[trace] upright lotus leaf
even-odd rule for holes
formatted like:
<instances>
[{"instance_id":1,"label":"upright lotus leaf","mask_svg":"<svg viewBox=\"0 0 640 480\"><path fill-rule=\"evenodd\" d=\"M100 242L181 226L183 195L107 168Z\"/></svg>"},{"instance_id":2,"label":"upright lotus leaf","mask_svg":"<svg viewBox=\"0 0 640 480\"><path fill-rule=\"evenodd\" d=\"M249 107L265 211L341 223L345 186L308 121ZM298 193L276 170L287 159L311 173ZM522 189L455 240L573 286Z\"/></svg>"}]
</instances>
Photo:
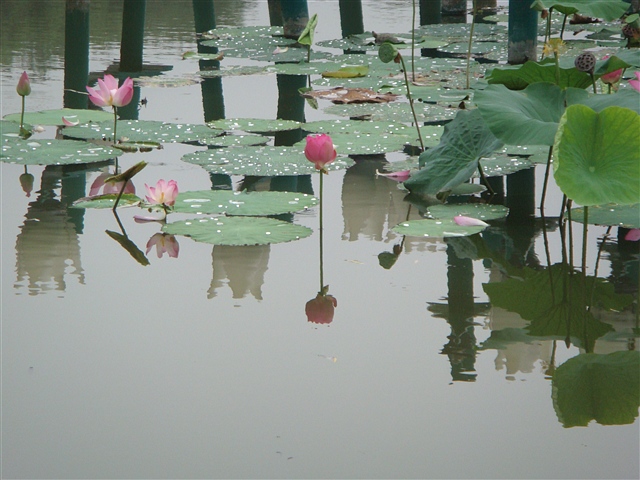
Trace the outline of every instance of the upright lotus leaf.
<instances>
[{"instance_id":1,"label":"upright lotus leaf","mask_svg":"<svg viewBox=\"0 0 640 480\"><path fill-rule=\"evenodd\" d=\"M629 3L622 0L565 0L561 1L547 0L536 0L530 7L539 11L553 9L567 16L579 13L584 16L589 16L604 19L610 21L617 20L626 12L629 7Z\"/></svg>"},{"instance_id":2,"label":"upright lotus leaf","mask_svg":"<svg viewBox=\"0 0 640 480\"><path fill-rule=\"evenodd\" d=\"M299 44L309 46L313 45L314 34L318 21L318 17L315 13L309 20L307 24L297 40Z\"/></svg>"},{"instance_id":3,"label":"upright lotus leaf","mask_svg":"<svg viewBox=\"0 0 640 480\"><path fill-rule=\"evenodd\" d=\"M640 95L633 88L623 88L614 94L598 95L591 95L587 100L574 102L576 103L580 103L588 106L597 112L611 106L617 106L631 109L640 115Z\"/></svg>"},{"instance_id":4,"label":"upright lotus leaf","mask_svg":"<svg viewBox=\"0 0 640 480\"><path fill-rule=\"evenodd\" d=\"M566 88L571 87L583 89L592 85L592 81L591 77L588 73L577 70L574 66L557 68L553 59L546 59L540 62L528 61L522 65L516 66L496 68L490 71L487 77L488 84L503 84L508 88L514 90L520 90L525 88L531 84L540 82L553 83L562 88Z\"/></svg>"},{"instance_id":5,"label":"upright lotus leaf","mask_svg":"<svg viewBox=\"0 0 640 480\"><path fill-rule=\"evenodd\" d=\"M422 168L405 182L404 186L412 193L424 195L434 195L442 191L447 191L471 178L478 168L480 158L490 154L504 144L494 136L478 110L473 110L462 110L458 112L454 120L445 125L439 146L427 150L420 155L419 162Z\"/></svg>"},{"instance_id":6,"label":"upright lotus leaf","mask_svg":"<svg viewBox=\"0 0 640 480\"><path fill-rule=\"evenodd\" d=\"M599 113L584 105L573 105L568 107L560 122L554 145L554 177L560 189L570 198L580 205L586 206L610 203L627 204L637 203L640 196L640 121L640 115L629 109L615 106L606 108Z\"/></svg>"},{"instance_id":7,"label":"upright lotus leaf","mask_svg":"<svg viewBox=\"0 0 640 480\"><path fill-rule=\"evenodd\" d=\"M565 427L586 426L593 420L602 425L619 425L632 424L638 416L638 408L640 404L640 351L619 351L605 355L590 353L579 355L568 360L557 368L552 378L552 395L554 408L559 420Z\"/></svg>"},{"instance_id":8,"label":"upright lotus leaf","mask_svg":"<svg viewBox=\"0 0 640 480\"><path fill-rule=\"evenodd\" d=\"M563 90L556 85L549 83L533 83L521 91L513 91L502 85L488 85L485 90L480 90L475 93L474 100L489 128L504 143L514 145L553 145L559 121L564 113L568 95L572 96L574 101L584 99L588 97L587 91L575 89Z\"/></svg>"}]
</instances>

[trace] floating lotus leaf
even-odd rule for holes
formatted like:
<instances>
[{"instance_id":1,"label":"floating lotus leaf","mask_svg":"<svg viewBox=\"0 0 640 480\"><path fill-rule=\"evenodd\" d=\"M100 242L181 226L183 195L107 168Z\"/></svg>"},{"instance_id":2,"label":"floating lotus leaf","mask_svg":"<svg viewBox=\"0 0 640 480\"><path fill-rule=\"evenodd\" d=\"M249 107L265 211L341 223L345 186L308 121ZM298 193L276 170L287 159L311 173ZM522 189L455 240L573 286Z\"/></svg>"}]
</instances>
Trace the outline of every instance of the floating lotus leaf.
<instances>
[{"instance_id":1,"label":"floating lotus leaf","mask_svg":"<svg viewBox=\"0 0 640 480\"><path fill-rule=\"evenodd\" d=\"M208 125L213 128L228 131L232 131L237 130L252 133L266 134L284 131L294 130L301 127L302 123L293 120L275 119L243 118L233 118L231 119L220 119L209 123Z\"/></svg>"},{"instance_id":2,"label":"floating lotus leaf","mask_svg":"<svg viewBox=\"0 0 640 480\"><path fill-rule=\"evenodd\" d=\"M429 38L440 38L446 40L450 43L457 41L469 40L471 25L466 23L462 24L457 23L455 24L443 24L423 25L415 31L425 35ZM489 41L504 38L508 31L506 26L502 25L486 23L476 23L474 26L474 41Z\"/></svg>"},{"instance_id":3,"label":"floating lotus leaf","mask_svg":"<svg viewBox=\"0 0 640 480\"><path fill-rule=\"evenodd\" d=\"M335 105L328 107L324 111L329 114L354 118L363 118L378 121L391 121L403 123L413 123L413 118L411 109L408 103L393 102L385 104L357 104ZM454 108L447 108L443 106L418 102L414 102L414 107L419 122L442 123L450 120L454 118L458 110Z\"/></svg>"},{"instance_id":4,"label":"floating lotus leaf","mask_svg":"<svg viewBox=\"0 0 640 480\"><path fill-rule=\"evenodd\" d=\"M536 0L530 7L539 11L553 9L565 15L572 15L575 13L579 13L584 16L589 16L598 18L602 18L609 21L618 19L626 12L629 7L629 3L621 0L565 0L561 1L547 0Z\"/></svg>"},{"instance_id":5,"label":"floating lotus leaf","mask_svg":"<svg viewBox=\"0 0 640 480\"><path fill-rule=\"evenodd\" d=\"M302 127L304 131L312 133L326 133L332 135L339 133L354 134L402 134L404 135L409 134L412 128L397 122L371 121L353 120L337 119L335 120L323 120L305 123Z\"/></svg>"},{"instance_id":6,"label":"floating lotus leaf","mask_svg":"<svg viewBox=\"0 0 640 480\"><path fill-rule=\"evenodd\" d=\"M200 144L216 147L248 146L254 146L265 145L269 142L269 138L261 135L223 135L200 140Z\"/></svg>"},{"instance_id":7,"label":"floating lotus leaf","mask_svg":"<svg viewBox=\"0 0 640 480\"><path fill-rule=\"evenodd\" d=\"M62 109L48 110L36 112L25 112L24 117L24 122L34 125L61 126L64 125L62 117L69 117L81 123L89 123L110 120L113 126L113 113L99 110L94 110L72 109L64 108ZM20 123L20 113L6 115L3 119Z\"/></svg>"},{"instance_id":8,"label":"floating lotus leaf","mask_svg":"<svg viewBox=\"0 0 640 480\"><path fill-rule=\"evenodd\" d=\"M435 195L440 192L449 190L453 187L465 182L477 171L480 158L489 155L502 146L502 142L495 137L487 126L478 110L461 110L453 121L445 125L439 146L428 149L419 156L419 163L424 166L403 184L410 192L423 195Z\"/></svg>"},{"instance_id":9,"label":"floating lotus leaf","mask_svg":"<svg viewBox=\"0 0 640 480\"><path fill-rule=\"evenodd\" d=\"M393 227L391 230L400 235L418 237L434 237L438 238L459 237L473 235L480 232L486 228L482 226L462 226L458 225L450 218L446 219L429 219L413 220L401 223Z\"/></svg>"},{"instance_id":10,"label":"floating lotus leaf","mask_svg":"<svg viewBox=\"0 0 640 480\"><path fill-rule=\"evenodd\" d=\"M369 67L364 65L359 65L357 66L348 66L342 67L337 70L331 71L324 71L322 74L323 77L338 78L355 78L368 76L367 75L369 71Z\"/></svg>"},{"instance_id":11,"label":"floating lotus leaf","mask_svg":"<svg viewBox=\"0 0 640 480\"><path fill-rule=\"evenodd\" d=\"M463 183L453 187L452 187L449 193L451 196L474 195L482 193L488 189L484 185L472 183Z\"/></svg>"},{"instance_id":12,"label":"floating lotus leaf","mask_svg":"<svg viewBox=\"0 0 640 480\"><path fill-rule=\"evenodd\" d=\"M118 120L117 125L117 134L119 138L137 142L152 141L163 143L182 143L195 142L215 136L223 132L213 130L206 125L188 124L177 124L145 120ZM93 123L64 128L64 133L67 137L83 139L99 139L110 138L113 134L113 120L97 123Z\"/></svg>"},{"instance_id":13,"label":"floating lotus leaf","mask_svg":"<svg viewBox=\"0 0 640 480\"><path fill-rule=\"evenodd\" d=\"M267 74L265 66L253 66L235 65L233 66L223 66L219 69L199 71L195 73L203 78L211 78L231 76L261 75Z\"/></svg>"},{"instance_id":14,"label":"floating lotus leaf","mask_svg":"<svg viewBox=\"0 0 640 480\"><path fill-rule=\"evenodd\" d=\"M195 241L217 245L241 246L246 245L260 245L287 242L301 239L311 235L312 230L306 227L269 218L251 217L210 217L174 222L164 225L162 229L164 233L191 237Z\"/></svg>"},{"instance_id":15,"label":"floating lotus leaf","mask_svg":"<svg viewBox=\"0 0 640 480\"><path fill-rule=\"evenodd\" d=\"M314 90L306 91L301 95L306 98L318 98L328 100L336 104L349 104L372 103L386 103L394 101L397 97L397 94L387 93L379 93L371 89L359 88L354 88L336 87L329 90Z\"/></svg>"},{"instance_id":16,"label":"floating lotus leaf","mask_svg":"<svg viewBox=\"0 0 640 480\"><path fill-rule=\"evenodd\" d=\"M189 191L179 193L174 206L174 211L184 213L242 215L251 215L255 216L268 215L275 215L303 210L316 205L318 200L311 195L293 192L274 192L270 191L252 192L234 192L226 190L203 190L201 191Z\"/></svg>"},{"instance_id":17,"label":"floating lotus leaf","mask_svg":"<svg viewBox=\"0 0 640 480\"><path fill-rule=\"evenodd\" d=\"M283 27L259 26L241 26L239 27L221 27L208 31L201 35L201 44L205 46L216 47L221 49L249 47L256 44L263 46L269 45L274 46L283 46L296 44L296 40L288 39L283 36Z\"/></svg>"},{"instance_id":18,"label":"floating lotus leaf","mask_svg":"<svg viewBox=\"0 0 640 480\"><path fill-rule=\"evenodd\" d=\"M493 220L503 218L508 215L508 208L501 205L479 204L441 204L428 207L428 211L431 216L438 219L452 219L456 216L461 215L485 221Z\"/></svg>"},{"instance_id":19,"label":"floating lotus leaf","mask_svg":"<svg viewBox=\"0 0 640 480\"><path fill-rule=\"evenodd\" d=\"M325 40L317 42L316 45L324 47L352 51L370 51L377 50L379 46L375 44L374 38L372 32L364 32L366 33L350 35L348 38L339 39ZM447 43L447 41L442 39L433 39L420 36L416 36L415 43L416 47L421 49L428 48L437 48ZM403 43L399 43L395 44L397 48L402 49L411 48L411 35L407 34L395 34L394 36Z\"/></svg>"},{"instance_id":20,"label":"floating lotus leaf","mask_svg":"<svg viewBox=\"0 0 640 480\"><path fill-rule=\"evenodd\" d=\"M0 120L0 129L2 140L16 140L20 139L20 130L19 117L17 122L4 120ZM23 128L31 133L33 127L31 125L24 123Z\"/></svg>"},{"instance_id":21,"label":"floating lotus leaf","mask_svg":"<svg viewBox=\"0 0 640 480\"><path fill-rule=\"evenodd\" d=\"M74 202L72 206L78 208L112 209L118 196L117 194L106 194L104 195L99 195L92 197L88 197L82 198ZM117 208L137 205L143 200L134 194L124 193L120 198Z\"/></svg>"},{"instance_id":22,"label":"floating lotus leaf","mask_svg":"<svg viewBox=\"0 0 640 480\"><path fill-rule=\"evenodd\" d=\"M602 425L619 425L632 424L638 416L638 408L640 404L640 351L620 351L604 355L591 353L579 355L568 360L557 368L553 375L552 386L553 405L559 420L565 427L586 426L593 420Z\"/></svg>"},{"instance_id":23,"label":"floating lotus leaf","mask_svg":"<svg viewBox=\"0 0 640 480\"><path fill-rule=\"evenodd\" d=\"M406 135L382 133L378 134L360 133L336 133L331 135L334 144L337 151L342 155L377 155L397 151L402 151L412 138ZM303 140L295 144L303 148L307 141Z\"/></svg>"},{"instance_id":24,"label":"floating lotus leaf","mask_svg":"<svg viewBox=\"0 0 640 480\"><path fill-rule=\"evenodd\" d=\"M471 46L471 55L483 55L487 53L506 49L506 43L502 42L474 41ZM466 55L469 49L469 43L468 42L461 42L451 43L445 46L438 48L438 51L447 53L458 54L462 54Z\"/></svg>"},{"instance_id":25,"label":"floating lotus leaf","mask_svg":"<svg viewBox=\"0 0 640 480\"><path fill-rule=\"evenodd\" d=\"M279 147L266 146L257 148L247 147L236 147L228 149L211 149L183 155L182 160L201 166L211 173L218 173L230 175L271 176L284 176L310 174L316 172L314 164L308 161L304 154L303 147ZM354 164L353 160L346 157L339 156L335 161L326 166L327 171L345 169Z\"/></svg>"},{"instance_id":26,"label":"floating lotus leaf","mask_svg":"<svg viewBox=\"0 0 640 480\"><path fill-rule=\"evenodd\" d=\"M608 203L629 204L637 203L640 196L640 121L640 115L629 109L614 106L606 108L599 113L584 105L573 105L568 107L560 122L554 147L554 176L557 184L566 195L580 205L599 205Z\"/></svg>"},{"instance_id":27,"label":"floating lotus leaf","mask_svg":"<svg viewBox=\"0 0 640 480\"><path fill-rule=\"evenodd\" d=\"M258 61L285 63L291 63L306 62L308 53L307 48L303 48L291 46L285 47L281 46L276 46L269 44L263 45L258 42L246 47L232 48L226 48L222 51L227 58L243 58ZM332 55L327 52L312 50L310 56L311 61L331 59Z\"/></svg>"},{"instance_id":28,"label":"floating lotus leaf","mask_svg":"<svg viewBox=\"0 0 640 480\"><path fill-rule=\"evenodd\" d=\"M598 225L617 226L631 229L636 228L640 228L640 203L624 205L608 204L610 205L594 205L588 207L588 223ZM584 208L575 208L571 210L571 219L574 221L584 223Z\"/></svg>"},{"instance_id":29,"label":"floating lotus leaf","mask_svg":"<svg viewBox=\"0 0 640 480\"><path fill-rule=\"evenodd\" d=\"M146 87L165 88L172 88L188 86L193 85L200 83L199 79L189 78L169 78L161 76L157 77L144 77L136 79L136 85Z\"/></svg>"},{"instance_id":30,"label":"floating lotus leaf","mask_svg":"<svg viewBox=\"0 0 640 480\"><path fill-rule=\"evenodd\" d=\"M28 140L5 140L2 145L2 152L0 156L0 161L25 165L65 165L91 163L106 161L114 158L121 154L121 150L80 141L48 139L36 140L30 139Z\"/></svg>"}]
</instances>

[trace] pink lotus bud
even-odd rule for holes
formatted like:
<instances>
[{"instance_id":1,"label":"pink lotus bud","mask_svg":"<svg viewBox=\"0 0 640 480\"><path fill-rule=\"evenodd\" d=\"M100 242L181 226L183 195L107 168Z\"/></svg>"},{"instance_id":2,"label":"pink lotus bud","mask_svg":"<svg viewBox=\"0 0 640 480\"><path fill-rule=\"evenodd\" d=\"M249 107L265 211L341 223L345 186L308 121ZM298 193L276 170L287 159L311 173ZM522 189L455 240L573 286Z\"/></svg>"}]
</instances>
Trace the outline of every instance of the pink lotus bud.
<instances>
[{"instance_id":1,"label":"pink lotus bud","mask_svg":"<svg viewBox=\"0 0 640 480\"><path fill-rule=\"evenodd\" d=\"M459 215L454 217L454 221L457 225L464 226L481 226L486 227L490 226L486 222L470 217Z\"/></svg>"},{"instance_id":2,"label":"pink lotus bud","mask_svg":"<svg viewBox=\"0 0 640 480\"><path fill-rule=\"evenodd\" d=\"M406 170L402 171L387 173L382 173L377 170L376 169L376 174L377 176L381 176L389 178L397 182L401 183L407 180L410 176L410 170Z\"/></svg>"},{"instance_id":3,"label":"pink lotus bud","mask_svg":"<svg viewBox=\"0 0 640 480\"><path fill-rule=\"evenodd\" d=\"M30 80L26 71L24 71L21 76L18 83L16 90L19 95L23 97L28 96L31 92Z\"/></svg>"},{"instance_id":4,"label":"pink lotus bud","mask_svg":"<svg viewBox=\"0 0 640 480\"><path fill-rule=\"evenodd\" d=\"M320 134L318 135L308 135L306 138L305 155L308 160L315 164L315 168L323 173L327 173L325 166L334 161L337 156L337 154L330 136L326 134Z\"/></svg>"},{"instance_id":5,"label":"pink lotus bud","mask_svg":"<svg viewBox=\"0 0 640 480\"><path fill-rule=\"evenodd\" d=\"M640 240L640 229L630 229L626 234L624 238L626 241L630 241L634 242Z\"/></svg>"},{"instance_id":6,"label":"pink lotus bud","mask_svg":"<svg viewBox=\"0 0 640 480\"><path fill-rule=\"evenodd\" d=\"M601 76L600 78L605 84L612 85L618 82L620 79L622 75L623 71L623 69L618 69L618 70L611 72ZM607 55L603 57L603 61L610 57Z\"/></svg>"},{"instance_id":7,"label":"pink lotus bud","mask_svg":"<svg viewBox=\"0 0 640 480\"><path fill-rule=\"evenodd\" d=\"M634 88L636 91L640 92L640 72L638 71L635 72L636 79L630 80L629 79L629 83L633 89Z\"/></svg>"}]
</instances>

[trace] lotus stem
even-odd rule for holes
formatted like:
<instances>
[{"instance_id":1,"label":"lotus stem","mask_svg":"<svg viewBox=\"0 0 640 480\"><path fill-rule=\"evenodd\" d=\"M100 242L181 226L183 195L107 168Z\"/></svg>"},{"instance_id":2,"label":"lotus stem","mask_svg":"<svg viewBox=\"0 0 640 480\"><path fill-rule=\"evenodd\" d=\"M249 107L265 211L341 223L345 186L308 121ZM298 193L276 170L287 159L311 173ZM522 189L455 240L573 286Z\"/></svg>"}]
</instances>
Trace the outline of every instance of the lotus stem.
<instances>
[{"instance_id":1,"label":"lotus stem","mask_svg":"<svg viewBox=\"0 0 640 480\"><path fill-rule=\"evenodd\" d=\"M592 69L589 73L592 81L593 91L594 94L597 94L597 91L596 82L593 70ZM610 86L609 87L610 89Z\"/></svg>"},{"instance_id":2,"label":"lotus stem","mask_svg":"<svg viewBox=\"0 0 640 480\"><path fill-rule=\"evenodd\" d=\"M471 23L469 39L467 57L466 82L466 88L469 89L470 87L470 67L472 46L472 42L475 24L476 8L476 0L473 0L472 5L472 23Z\"/></svg>"},{"instance_id":3,"label":"lotus stem","mask_svg":"<svg viewBox=\"0 0 640 480\"><path fill-rule=\"evenodd\" d=\"M416 9L416 0L413 0L412 3L413 10L412 11L412 48L411 52L412 70L412 81L416 81L415 74L415 31Z\"/></svg>"},{"instance_id":4,"label":"lotus stem","mask_svg":"<svg viewBox=\"0 0 640 480\"><path fill-rule=\"evenodd\" d=\"M21 108L20 127L20 132L22 132L23 128L24 119L25 105L25 96L23 95L21 95L21 102L22 108Z\"/></svg>"},{"instance_id":5,"label":"lotus stem","mask_svg":"<svg viewBox=\"0 0 640 480\"><path fill-rule=\"evenodd\" d=\"M563 20L560 35L560 41L561 39L562 41L567 19L567 14L565 14L563 18Z\"/></svg>"},{"instance_id":6,"label":"lotus stem","mask_svg":"<svg viewBox=\"0 0 640 480\"><path fill-rule=\"evenodd\" d=\"M594 274L593 276L595 280L597 278L599 263L604 246L610 234L612 226L608 226L608 227L604 235L601 243L599 247L594 268ZM593 297L595 289L596 282L594 281L592 285L588 307L589 312L593 303Z\"/></svg>"},{"instance_id":7,"label":"lotus stem","mask_svg":"<svg viewBox=\"0 0 640 480\"><path fill-rule=\"evenodd\" d=\"M421 148L421 152L425 150L424 145L421 134L419 122L418 122L413 103L413 99L411 95L410 90L408 78L406 70L406 66L402 55L398 52L398 57L402 64L402 68L404 75L406 88L407 92L407 96L413 116L416 127Z\"/></svg>"},{"instance_id":8,"label":"lotus stem","mask_svg":"<svg viewBox=\"0 0 640 480\"><path fill-rule=\"evenodd\" d=\"M486 177L480 164L479 162L478 164L478 168L479 174L481 178L482 183L486 186L492 197L495 193L488 181Z\"/></svg>"},{"instance_id":9,"label":"lotus stem","mask_svg":"<svg viewBox=\"0 0 640 480\"><path fill-rule=\"evenodd\" d=\"M123 181L123 185L115 201L114 205L112 209L115 215L116 212L116 209L121 198L121 197L123 194L128 182L128 180Z\"/></svg>"},{"instance_id":10,"label":"lotus stem","mask_svg":"<svg viewBox=\"0 0 640 480\"><path fill-rule=\"evenodd\" d=\"M323 272L323 181L324 173L320 170L319 191L319 244L320 266L320 291L322 291L324 287Z\"/></svg>"},{"instance_id":11,"label":"lotus stem","mask_svg":"<svg viewBox=\"0 0 640 480\"><path fill-rule=\"evenodd\" d=\"M553 146L550 146L548 156L547 163L545 171L543 187L541 197L540 207L541 215L544 215L544 206L548 185L548 178L549 180L551 162L553 150Z\"/></svg>"}]
</instances>

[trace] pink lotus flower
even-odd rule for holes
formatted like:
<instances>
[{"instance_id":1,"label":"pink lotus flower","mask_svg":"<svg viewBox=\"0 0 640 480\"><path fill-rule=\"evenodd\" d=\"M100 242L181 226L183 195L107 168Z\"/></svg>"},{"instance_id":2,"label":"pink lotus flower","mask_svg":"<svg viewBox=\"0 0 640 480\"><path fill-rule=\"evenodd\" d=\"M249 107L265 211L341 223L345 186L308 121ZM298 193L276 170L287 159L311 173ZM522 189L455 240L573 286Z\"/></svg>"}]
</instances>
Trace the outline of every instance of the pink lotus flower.
<instances>
[{"instance_id":1,"label":"pink lotus flower","mask_svg":"<svg viewBox=\"0 0 640 480\"><path fill-rule=\"evenodd\" d=\"M175 236L170 234L156 233L148 240L146 247L146 255L155 245L156 249L157 258L162 258L163 254L166 253L172 258L177 258L179 253L179 245Z\"/></svg>"},{"instance_id":2,"label":"pink lotus flower","mask_svg":"<svg viewBox=\"0 0 640 480\"><path fill-rule=\"evenodd\" d=\"M28 96L31 92L30 81L27 72L23 71L16 88L18 94L23 97Z\"/></svg>"},{"instance_id":3,"label":"pink lotus flower","mask_svg":"<svg viewBox=\"0 0 640 480\"><path fill-rule=\"evenodd\" d=\"M306 144L304 152L307 159L316 165L314 167L322 173L328 173L324 167L334 161L337 156L337 154L330 136L326 134L320 134L318 135L308 135L306 138Z\"/></svg>"},{"instance_id":4,"label":"pink lotus flower","mask_svg":"<svg viewBox=\"0 0 640 480\"><path fill-rule=\"evenodd\" d=\"M89 94L89 98L95 105L103 107L105 106L120 107L127 105L131 102L133 95L133 80L129 77L124 81L122 86L118 88L118 80L111 75L106 74L103 79L98 79L99 90L87 86L86 88Z\"/></svg>"},{"instance_id":5,"label":"pink lotus flower","mask_svg":"<svg viewBox=\"0 0 640 480\"><path fill-rule=\"evenodd\" d=\"M101 174L95 179L90 188L89 196L92 197L101 194L118 194L122 188L123 182L105 182L106 179L113 176L113 174L106 172ZM124 189L124 193L135 194L135 187L131 181L128 181Z\"/></svg>"},{"instance_id":6,"label":"pink lotus flower","mask_svg":"<svg viewBox=\"0 0 640 480\"><path fill-rule=\"evenodd\" d=\"M376 169L376 174L377 176L381 176L389 178L397 182L401 183L407 180L410 176L410 170L406 170L402 171L386 173L382 173L377 170Z\"/></svg>"},{"instance_id":7,"label":"pink lotus flower","mask_svg":"<svg viewBox=\"0 0 640 480\"><path fill-rule=\"evenodd\" d=\"M337 307L337 300L331 295L320 293L318 293L316 297L306 303L305 310L309 323L310 322L318 324L330 324L333 320L335 307Z\"/></svg>"},{"instance_id":8,"label":"pink lotus flower","mask_svg":"<svg viewBox=\"0 0 640 480\"><path fill-rule=\"evenodd\" d=\"M640 240L640 229L630 229L626 234L624 238L627 241L635 242Z\"/></svg>"},{"instance_id":9,"label":"pink lotus flower","mask_svg":"<svg viewBox=\"0 0 640 480\"><path fill-rule=\"evenodd\" d=\"M634 88L636 91L640 92L640 72L638 71L635 72L636 79L630 80L629 79L629 83L633 89Z\"/></svg>"},{"instance_id":10,"label":"pink lotus flower","mask_svg":"<svg viewBox=\"0 0 640 480\"><path fill-rule=\"evenodd\" d=\"M178 188L177 183L174 179L167 182L162 179L157 182L156 187L151 187L145 184L145 187L147 192L146 199L150 204L155 205L171 206L175 204L175 201L178 194Z\"/></svg>"},{"instance_id":11,"label":"pink lotus flower","mask_svg":"<svg viewBox=\"0 0 640 480\"><path fill-rule=\"evenodd\" d=\"M618 82L620 79L623 73L623 69L618 69L618 70L611 72L601 76L600 78L605 84L612 85ZM610 56L606 55L603 57L603 61L604 60L608 59L609 57Z\"/></svg>"},{"instance_id":12,"label":"pink lotus flower","mask_svg":"<svg viewBox=\"0 0 640 480\"><path fill-rule=\"evenodd\" d=\"M459 215L453 218L454 222L458 225L463 226L481 226L486 227L490 226L486 222L470 217Z\"/></svg>"}]
</instances>

